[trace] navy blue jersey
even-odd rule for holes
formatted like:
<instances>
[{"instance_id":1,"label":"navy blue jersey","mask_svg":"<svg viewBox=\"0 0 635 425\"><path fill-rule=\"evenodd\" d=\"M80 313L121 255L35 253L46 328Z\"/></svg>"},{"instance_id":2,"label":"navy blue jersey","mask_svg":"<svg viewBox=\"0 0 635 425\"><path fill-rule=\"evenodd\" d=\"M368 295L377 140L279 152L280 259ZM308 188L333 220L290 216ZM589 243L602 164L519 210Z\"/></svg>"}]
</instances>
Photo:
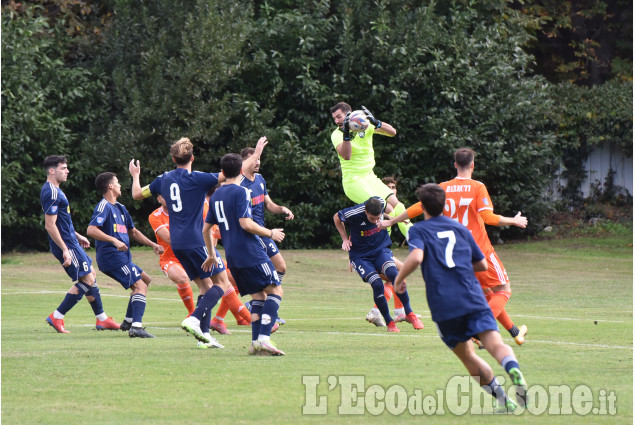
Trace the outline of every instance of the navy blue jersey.
<instances>
[{"instance_id":1,"label":"navy blue jersey","mask_svg":"<svg viewBox=\"0 0 635 425\"><path fill-rule=\"evenodd\" d=\"M364 256L372 256L379 253L385 248L390 247L392 243L387 230L383 230L376 224L369 221L365 211L365 204L358 204L358 205L338 211L338 216L341 222L349 224L350 241L352 245L349 254L351 259Z\"/></svg>"},{"instance_id":2,"label":"navy blue jersey","mask_svg":"<svg viewBox=\"0 0 635 425\"><path fill-rule=\"evenodd\" d=\"M265 196L267 195L266 182L262 175L255 173L253 182L243 175L241 181L241 186L247 188L250 194L251 199L252 213L253 220L258 224L264 227L265 225Z\"/></svg>"},{"instance_id":3,"label":"navy blue jersey","mask_svg":"<svg viewBox=\"0 0 635 425\"><path fill-rule=\"evenodd\" d=\"M191 249L200 247L205 245L202 235L203 220L202 213L206 192L218 184L218 173L207 173L195 171L190 172L182 168L177 168L156 178L148 187L153 195L161 194L166 201L169 212L169 220L171 244L173 249Z\"/></svg>"},{"instance_id":4,"label":"navy blue jersey","mask_svg":"<svg viewBox=\"0 0 635 425\"><path fill-rule=\"evenodd\" d=\"M117 239L126 244L130 248L130 242L128 230L134 228L134 224L130 215L124 205L118 202L113 205L103 198L95 208L89 225L99 227L102 232ZM118 270L121 266L131 262L131 256L130 249L126 251L119 251L113 243L104 241L96 240L96 258L100 271Z\"/></svg>"},{"instance_id":5,"label":"navy blue jersey","mask_svg":"<svg viewBox=\"0 0 635 425\"><path fill-rule=\"evenodd\" d=\"M416 248L424 250L424 257L421 267L425 282L427 299L433 321L438 322L462 316L477 311L489 308L480 285L474 274L472 263L481 261L484 257L469 231L466 227L444 216L437 216L415 224L408 232L408 243L411 250Z\"/></svg>"},{"instance_id":6,"label":"navy blue jersey","mask_svg":"<svg viewBox=\"0 0 635 425\"><path fill-rule=\"evenodd\" d=\"M41 189L41 201L42 209L45 215L57 215L56 226L58 229L61 237L68 247L79 245L71 218L69 202L62 190L49 182L45 182ZM52 249L57 246L49 234L49 244Z\"/></svg>"},{"instance_id":7,"label":"navy blue jersey","mask_svg":"<svg viewBox=\"0 0 635 425\"><path fill-rule=\"evenodd\" d=\"M209 200L209 210L205 222L213 224L217 224L221 233L221 237L225 251L229 269L251 267L266 263L269 259L258 236L245 231L240 225L239 218L252 218L251 200L247 188L234 184L227 184L217 189Z\"/></svg>"}]
</instances>

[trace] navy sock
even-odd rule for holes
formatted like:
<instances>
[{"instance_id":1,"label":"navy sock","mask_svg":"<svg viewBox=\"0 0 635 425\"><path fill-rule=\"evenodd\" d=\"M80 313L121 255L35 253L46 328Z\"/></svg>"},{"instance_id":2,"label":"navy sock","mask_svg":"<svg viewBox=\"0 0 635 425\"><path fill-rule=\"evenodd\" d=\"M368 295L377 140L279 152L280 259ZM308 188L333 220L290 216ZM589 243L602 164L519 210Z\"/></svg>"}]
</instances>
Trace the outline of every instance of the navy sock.
<instances>
[{"instance_id":1,"label":"navy sock","mask_svg":"<svg viewBox=\"0 0 635 425\"><path fill-rule=\"evenodd\" d=\"M191 316L196 317L199 321L203 322L203 318L216 304L220 298L224 295L224 291L217 285L213 285L199 300L198 304L195 310ZM209 326L209 323L206 325Z\"/></svg>"},{"instance_id":2,"label":"navy sock","mask_svg":"<svg viewBox=\"0 0 635 425\"><path fill-rule=\"evenodd\" d=\"M84 294L88 291L89 287L85 284L81 282L77 282L74 286L78 289L78 294L67 293L64 299L57 309L58 312L64 315L69 311L83 298Z\"/></svg>"},{"instance_id":3,"label":"navy sock","mask_svg":"<svg viewBox=\"0 0 635 425\"><path fill-rule=\"evenodd\" d=\"M199 306L201 300L203 297L203 295L198 295L196 303L196 307L198 307L198 304Z\"/></svg>"},{"instance_id":4,"label":"navy sock","mask_svg":"<svg viewBox=\"0 0 635 425\"><path fill-rule=\"evenodd\" d=\"M501 364L503 366L507 373L513 368L519 368L519 365L517 361L514 356L510 355L507 356L502 359Z\"/></svg>"},{"instance_id":5,"label":"navy sock","mask_svg":"<svg viewBox=\"0 0 635 425\"><path fill-rule=\"evenodd\" d=\"M278 311L280 304L281 300L280 296L273 294L269 294L264 303L261 318L261 323L259 333L259 335L270 336L272 327L275 323L278 316Z\"/></svg>"},{"instance_id":6,"label":"navy sock","mask_svg":"<svg viewBox=\"0 0 635 425\"><path fill-rule=\"evenodd\" d=\"M258 316L258 320L251 322L252 328L252 341L256 341L260 332L261 322L261 318L264 305L266 301L256 300L251 300L251 310L252 318L254 314Z\"/></svg>"},{"instance_id":7,"label":"navy sock","mask_svg":"<svg viewBox=\"0 0 635 425\"><path fill-rule=\"evenodd\" d=\"M500 386L495 376L492 380L489 384L481 386L485 391L497 400L497 402L500 406L504 406L507 398L504 388Z\"/></svg>"},{"instance_id":8,"label":"navy sock","mask_svg":"<svg viewBox=\"0 0 635 425\"><path fill-rule=\"evenodd\" d=\"M95 316L101 315L104 311L99 289L96 283L90 287L86 295L94 298L94 300L89 302L94 312Z\"/></svg>"},{"instance_id":9,"label":"navy sock","mask_svg":"<svg viewBox=\"0 0 635 425\"><path fill-rule=\"evenodd\" d=\"M200 322L200 326L202 333L207 334L205 333L210 333L210 322L212 317L211 312L211 308L210 310L206 312L203 316L202 320Z\"/></svg>"},{"instance_id":10,"label":"navy sock","mask_svg":"<svg viewBox=\"0 0 635 425\"><path fill-rule=\"evenodd\" d=\"M134 294L131 298L132 319L133 323L142 323L142 318L144 314L146 306L146 296L142 294Z\"/></svg>"},{"instance_id":11,"label":"navy sock","mask_svg":"<svg viewBox=\"0 0 635 425\"><path fill-rule=\"evenodd\" d=\"M373 290L374 301L387 324L394 320L390 316L388 304L384 295L384 285L382 280L376 272L369 278L369 282Z\"/></svg>"},{"instance_id":12,"label":"navy sock","mask_svg":"<svg viewBox=\"0 0 635 425\"><path fill-rule=\"evenodd\" d=\"M407 291L407 289L403 294L399 294L395 292L396 295L399 299L403 305L406 316L407 315L412 312L412 310L409 301L409 295Z\"/></svg>"},{"instance_id":13,"label":"navy sock","mask_svg":"<svg viewBox=\"0 0 635 425\"><path fill-rule=\"evenodd\" d=\"M132 296L131 294L127 308L126 314L125 317L128 318L132 318Z\"/></svg>"}]
</instances>

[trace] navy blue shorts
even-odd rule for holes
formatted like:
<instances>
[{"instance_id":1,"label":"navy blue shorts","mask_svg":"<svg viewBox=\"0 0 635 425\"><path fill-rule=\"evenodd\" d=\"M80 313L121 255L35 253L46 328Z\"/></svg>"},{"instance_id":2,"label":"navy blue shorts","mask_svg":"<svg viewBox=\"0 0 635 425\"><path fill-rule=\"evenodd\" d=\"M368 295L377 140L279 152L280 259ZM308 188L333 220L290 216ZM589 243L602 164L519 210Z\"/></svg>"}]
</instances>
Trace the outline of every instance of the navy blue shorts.
<instances>
[{"instance_id":1,"label":"navy blue shorts","mask_svg":"<svg viewBox=\"0 0 635 425\"><path fill-rule=\"evenodd\" d=\"M91 273L92 259L87 255L82 247L78 245L75 246L71 245L68 247L71 258L71 264L63 269L72 280L74 283L82 277ZM62 250L56 245L50 249L52 253L61 264L64 262Z\"/></svg>"},{"instance_id":2,"label":"navy blue shorts","mask_svg":"<svg viewBox=\"0 0 635 425\"><path fill-rule=\"evenodd\" d=\"M189 279L192 280L198 278L204 279L220 273L225 270L225 267L221 257L215 247L214 250L214 256L221 261L220 265L216 264L209 273L202 270L202 266L208 256L208 252L205 246L192 249L172 249L175 255L183 267L187 274Z\"/></svg>"},{"instance_id":3,"label":"navy blue shorts","mask_svg":"<svg viewBox=\"0 0 635 425\"><path fill-rule=\"evenodd\" d=\"M101 270L102 272L116 281L122 285L126 289L128 289L134 284L141 279L141 275L143 271L140 267L135 264L131 262L127 264L119 268L120 269L105 271Z\"/></svg>"},{"instance_id":4,"label":"navy blue shorts","mask_svg":"<svg viewBox=\"0 0 635 425\"><path fill-rule=\"evenodd\" d=\"M493 330L498 331L498 326L490 308L470 313L456 318L438 322L436 324L439 335L443 342L451 349L455 348L458 343L465 342L476 336L480 333L489 330Z\"/></svg>"},{"instance_id":5,"label":"navy blue shorts","mask_svg":"<svg viewBox=\"0 0 635 425\"><path fill-rule=\"evenodd\" d=\"M241 296L250 295L263 291L266 286L273 285L279 286L281 283L277 273L271 261L267 261L267 262L254 267L240 268L232 268L231 272L234 279L235 280Z\"/></svg>"},{"instance_id":6,"label":"navy blue shorts","mask_svg":"<svg viewBox=\"0 0 635 425\"><path fill-rule=\"evenodd\" d=\"M277 254L279 254L279 251L275 241L268 237L266 237L260 236L261 242L263 248L266 252L268 257L270 258Z\"/></svg>"},{"instance_id":7,"label":"navy blue shorts","mask_svg":"<svg viewBox=\"0 0 635 425\"><path fill-rule=\"evenodd\" d=\"M384 248L381 252L372 256L351 258L351 263L362 279L362 280L367 281L367 277L373 272L384 273L387 268L394 267L396 272L396 265L395 265L392 251L388 248Z\"/></svg>"}]
</instances>

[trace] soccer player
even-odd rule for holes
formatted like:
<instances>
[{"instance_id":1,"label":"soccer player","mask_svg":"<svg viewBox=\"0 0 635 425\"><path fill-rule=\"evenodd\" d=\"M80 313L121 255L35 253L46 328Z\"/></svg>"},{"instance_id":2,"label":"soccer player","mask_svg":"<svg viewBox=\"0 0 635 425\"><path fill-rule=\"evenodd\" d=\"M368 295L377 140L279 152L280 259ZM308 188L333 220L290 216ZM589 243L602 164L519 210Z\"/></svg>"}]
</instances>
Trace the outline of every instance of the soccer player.
<instances>
[{"instance_id":1,"label":"soccer player","mask_svg":"<svg viewBox=\"0 0 635 425\"><path fill-rule=\"evenodd\" d=\"M169 212L166 202L162 196L158 194L157 199L161 206L152 212L148 218L150 224L155 234L158 244L164 247L164 251L159 260L159 264L162 271L170 280L176 284L177 290L189 314L193 313L195 309L195 305L193 297L193 293L188 275L174 254L170 245L169 218Z\"/></svg>"},{"instance_id":2,"label":"soccer player","mask_svg":"<svg viewBox=\"0 0 635 425\"><path fill-rule=\"evenodd\" d=\"M425 283L427 299L433 320L436 324L442 340L464 364L471 376L478 377L480 385L497 400L500 406L512 411L516 406L505 394L504 390L497 381L489 364L477 355L469 338L478 337L488 351L507 372L516 388L516 403L525 406L527 386L517 360L511 347L503 343L495 320L474 273L487 270L487 261L467 228L442 214L446 198L444 189L435 184L425 184L416 191L417 198L421 201L425 220L416 224L410 229L408 240L410 252L394 282L396 293L406 290L404 279L420 265Z\"/></svg>"},{"instance_id":3,"label":"soccer player","mask_svg":"<svg viewBox=\"0 0 635 425\"><path fill-rule=\"evenodd\" d=\"M192 171L192 164L194 160L193 145L188 138L183 137L171 145L170 153L177 168L158 176L148 185L142 188L140 182L140 164L132 159L128 167L133 179L132 188L133 199L139 200L160 194L165 199L169 212L169 221L172 250L191 280L198 285L200 293L198 304L193 313L181 323L181 327L203 344L196 345L201 348L225 348L209 333L210 311L222 296L227 288L223 286L223 281L212 282L211 276L224 271L222 262L211 270L205 271L200 267L208 256L202 234L203 221L201 217L206 192L220 181L218 174ZM214 251L212 255L219 257Z\"/></svg>"},{"instance_id":4,"label":"soccer player","mask_svg":"<svg viewBox=\"0 0 635 425\"><path fill-rule=\"evenodd\" d=\"M85 295L93 310L96 318L96 330L102 330L106 329L115 330L119 329L119 325L104 312L99 290L96 283L96 273L93 267L91 258L87 256L83 248L88 248L90 244L88 239L75 231L71 218L69 202L63 191L59 188L60 184L67 181L69 171L66 156L53 155L46 157L43 166L48 178L41 188L40 200L45 217L45 227L48 235L50 251L61 264L74 283L57 309L46 318L46 322L59 333L71 333L65 329L64 317Z\"/></svg>"},{"instance_id":5,"label":"soccer player","mask_svg":"<svg viewBox=\"0 0 635 425\"><path fill-rule=\"evenodd\" d=\"M479 247L487 259L488 269L476 274L495 317L511 335L517 345L523 345L528 328L524 325L517 327L508 315L504 308L511 295L510 282L506 271L495 251L486 232L485 225L507 226L512 225L525 229L527 223L527 218L522 216L520 212L514 217L507 217L499 215L493 213L493 205L487 190L484 184L471 178L474 170L474 162L475 152L468 148L459 148L454 155L457 178L439 184L446 192L446 203L443 214L448 217L466 226L471 232ZM423 213L421 203L416 203L398 217L387 221L387 225L391 225L396 221L409 218L413 218Z\"/></svg>"},{"instance_id":6,"label":"soccer player","mask_svg":"<svg viewBox=\"0 0 635 425\"><path fill-rule=\"evenodd\" d=\"M210 232L214 223L219 226L228 263L241 295L251 295L252 344L248 353L277 356L286 354L272 343L270 337L272 328L275 323L282 297L278 275L270 259L262 248L260 237L265 236L279 243L284 239L283 229L267 229L257 224L252 217L250 196L248 190L240 185L243 161L238 154L227 154L221 160L221 170L226 180L225 184L216 190L210 199L210 206L203 230L203 235L209 252L213 249ZM204 270L213 267L215 259L208 256L203 266Z\"/></svg>"},{"instance_id":7,"label":"soccer player","mask_svg":"<svg viewBox=\"0 0 635 425\"><path fill-rule=\"evenodd\" d=\"M349 260L364 282L369 283L373 291L375 302L386 324L388 332L400 332L390 314L384 291L384 285L379 273L385 274L391 282L397 275L398 271L394 261L393 254L390 249L391 241L387 231L377 226L383 217L385 203L381 197L371 197L364 203L338 211L333 217L335 225L342 239L342 249L349 252ZM403 304L406 314L406 320L413 325L414 329L423 329L423 324L411 309L407 291L397 295ZM344 222L349 224L351 237L349 239Z\"/></svg>"},{"instance_id":8,"label":"soccer player","mask_svg":"<svg viewBox=\"0 0 635 425\"><path fill-rule=\"evenodd\" d=\"M96 187L104 197L96 206L87 230L87 235L96 240L96 251L97 263L100 271L121 284L126 290L130 288L131 294L125 318L121 326L122 331L128 330L130 338L155 338L142 327L142 318L145 312L147 292L151 279L139 266L132 262L130 250L130 235L136 242L151 247L159 257L164 251L163 247L151 241L136 228L128 211L117 199L121 196L121 186L114 172L104 172L97 176L95 182Z\"/></svg>"},{"instance_id":9,"label":"soccer player","mask_svg":"<svg viewBox=\"0 0 635 425\"><path fill-rule=\"evenodd\" d=\"M265 180L262 175L258 173L260 166L260 156L254 156L255 149L250 147L245 147L240 154L244 162L252 157L251 166L247 167L243 164L242 176L240 184L248 190L251 198L252 212L253 220L262 227L265 227L265 209L273 214L284 214L286 220L294 220L294 215L287 207L279 205L272 201L268 193ZM275 242L266 236L260 238L263 245L263 249L265 249L275 268L281 281L285 275L286 271L286 264ZM285 324L284 320L279 317L276 320L281 324ZM262 142L264 147L268 143L265 138Z\"/></svg>"},{"instance_id":10,"label":"soccer player","mask_svg":"<svg viewBox=\"0 0 635 425\"><path fill-rule=\"evenodd\" d=\"M337 152L342 171L342 183L345 194L352 201L357 204L362 203L373 196L377 196L387 201L386 212L393 217L398 215L405 211L404 205L399 201L394 193L372 172L375 165L373 145L373 135L377 134L392 137L396 136L396 131L390 124L377 120L370 111L363 106L361 106L371 124L364 132L355 133L350 131L348 119L352 108L347 103L341 102L331 108L332 117L338 128L331 133L331 141ZM405 237L410 223L399 222L400 230Z\"/></svg>"}]
</instances>

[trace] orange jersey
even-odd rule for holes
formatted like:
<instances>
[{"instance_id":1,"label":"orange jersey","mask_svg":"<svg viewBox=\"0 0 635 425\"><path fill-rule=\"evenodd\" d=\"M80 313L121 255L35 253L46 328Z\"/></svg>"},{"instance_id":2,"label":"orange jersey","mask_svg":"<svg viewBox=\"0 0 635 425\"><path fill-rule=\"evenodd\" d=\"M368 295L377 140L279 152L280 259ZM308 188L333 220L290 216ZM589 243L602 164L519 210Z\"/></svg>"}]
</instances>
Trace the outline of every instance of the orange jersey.
<instances>
[{"instance_id":1,"label":"orange jersey","mask_svg":"<svg viewBox=\"0 0 635 425\"><path fill-rule=\"evenodd\" d=\"M164 211L162 207L159 207L149 215L148 219L150 224L152 228L155 233L156 239L158 244L164 247L164 253L160 257L160 265L169 261L178 262L178 260L174 254L171 247L169 243L165 242L156 232L161 228L166 228L169 232L169 216Z\"/></svg>"},{"instance_id":2,"label":"orange jersey","mask_svg":"<svg viewBox=\"0 0 635 425\"><path fill-rule=\"evenodd\" d=\"M471 179L458 177L449 181L440 184L446 193L446 201L443 213L446 216L462 224L468 228L482 252L487 257L494 251L486 231L484 218L488 215L493 214L493 206L489 195L487 189L483 183Z\"/></svg>"}]
</instances>

